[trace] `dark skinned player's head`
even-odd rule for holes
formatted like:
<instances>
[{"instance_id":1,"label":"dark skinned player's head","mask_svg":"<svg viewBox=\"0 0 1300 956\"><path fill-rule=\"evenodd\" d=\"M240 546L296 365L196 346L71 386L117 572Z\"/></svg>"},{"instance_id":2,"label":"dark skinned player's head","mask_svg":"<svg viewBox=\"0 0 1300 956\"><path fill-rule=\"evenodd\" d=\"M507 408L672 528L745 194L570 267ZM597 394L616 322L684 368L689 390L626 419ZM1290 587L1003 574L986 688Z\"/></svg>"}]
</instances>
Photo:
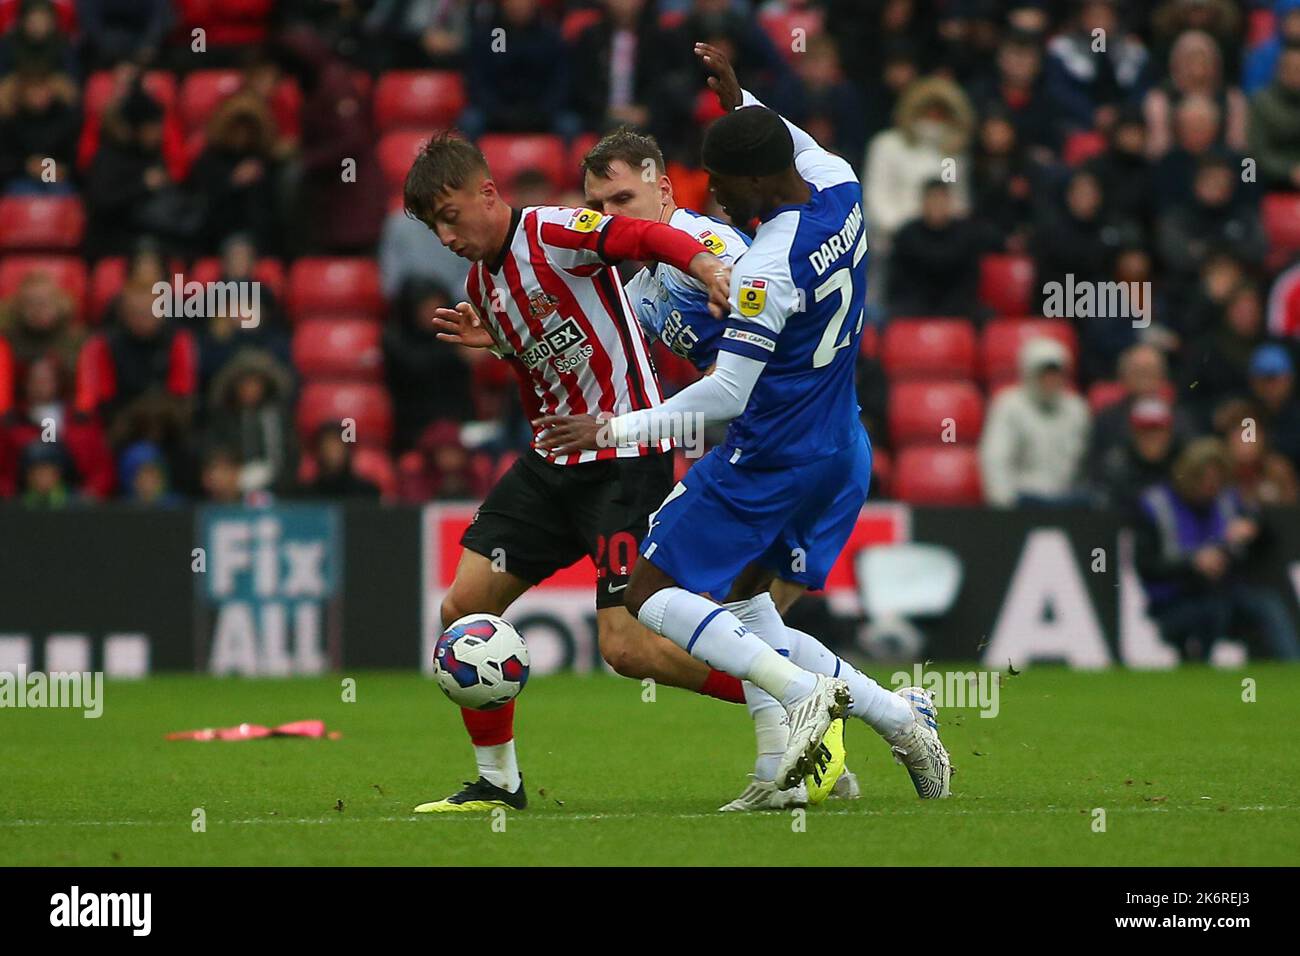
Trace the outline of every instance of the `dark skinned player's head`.
<instances>
[{"instance_id":1,"label":"dark skinned player's head","mask_svg":"<svg viewBox=\"0 0 1300 956\"><path fill-rule=\"evenodd\" d=\"M703 164L709 175L710 187L722 207L737 226L744 226L782 204L798 174L794 168L793 142L790 131L778 114L764 107L750 106L729 113L715 121L706 132L702 150Z\"/></svg>"}]
</instances>

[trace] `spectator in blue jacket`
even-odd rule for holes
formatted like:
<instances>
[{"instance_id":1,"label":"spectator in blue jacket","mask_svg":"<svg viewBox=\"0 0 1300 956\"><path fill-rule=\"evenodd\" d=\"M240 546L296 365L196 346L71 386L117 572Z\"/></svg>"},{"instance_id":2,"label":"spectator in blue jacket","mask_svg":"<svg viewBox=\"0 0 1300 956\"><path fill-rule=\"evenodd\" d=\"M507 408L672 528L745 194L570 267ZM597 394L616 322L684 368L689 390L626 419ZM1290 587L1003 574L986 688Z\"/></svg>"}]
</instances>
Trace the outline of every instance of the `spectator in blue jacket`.
<instances>
[{"instance_id":1,"label":"spectator in blue jacket","mask_svg":"<svg viewBox=\"0 0 1300 956\"><path fill-rule=\"evenodd\" d=\"M1283 48L1290 44L1300 43L1300 0L1276 0L1274 6L1275 30L1273 35L1250 50L1243 66L1242 87L1245 93L1252 94L1269 86L1275 76L1277 63Z\"/></svg>"},{"instance_id":2,"label":"spectator in blue jacket","mask_svg":"<svg viewBox=\"0 0 1300 956\"><path fill-rule=\"evenodd\" d=\"M1060 111L1063 121L1077 130L1110 130L1122 105L1140 101L1149 84L1149 54L1138 37L1124 29L1116 0L1083 0L1072 29L1058 35L1049 44L1045 73L1048 95Z\"/></svg>"}]
</instances>

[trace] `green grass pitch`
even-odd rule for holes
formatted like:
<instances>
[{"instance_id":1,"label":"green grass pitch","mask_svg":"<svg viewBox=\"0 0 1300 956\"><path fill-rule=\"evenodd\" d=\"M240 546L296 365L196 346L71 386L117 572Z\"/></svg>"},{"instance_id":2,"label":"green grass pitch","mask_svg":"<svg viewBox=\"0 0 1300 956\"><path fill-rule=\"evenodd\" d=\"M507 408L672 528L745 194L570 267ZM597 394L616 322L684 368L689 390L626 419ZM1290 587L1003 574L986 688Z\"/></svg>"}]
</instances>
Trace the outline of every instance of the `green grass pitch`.
<instances>
[{"instance_id":1,"label":"green grass pitch","mask_svg":"<svg viewBox=\"0 0 1300 956\"><path fill-rule=\"evenodd\" d=\"M0 710L0 860L7 865L358 865L588 864L1293 865L1300 862L1300 798L1295 791L1300 754L1300 668L1253 663L1241 672L1191 668L1170 672L1076 672L1039 666L1005 679L997 718L983 720L974 709L944 711L943 735L957 768L952 800L922 804L880 740L858 723L849 725L849 763L864 783L862 800L810 808L802 824L788 812L721 816L714 809L739 792L752 765L752 733L744 709L662 687L648 704L639 683L605 675L538 678L521 698L517 740L531 807L496 832L487 815L412 816L412 805L444 795L472 774L472 759L457 714L429 681L412 674L358 673L355 704L342 702L341 677L274 681L175 676L106 685L103 717L94 721L70 710ZM271 724L320 717L343 739L167 743L165 731L250 722ZM1242 680L1256 681L1257 703L1242 702ZM206 832L192 832L193 809L206 813ZM1094 808L1105 809L1105 832L1094 832Z\"/></svg>"}]
</instances>

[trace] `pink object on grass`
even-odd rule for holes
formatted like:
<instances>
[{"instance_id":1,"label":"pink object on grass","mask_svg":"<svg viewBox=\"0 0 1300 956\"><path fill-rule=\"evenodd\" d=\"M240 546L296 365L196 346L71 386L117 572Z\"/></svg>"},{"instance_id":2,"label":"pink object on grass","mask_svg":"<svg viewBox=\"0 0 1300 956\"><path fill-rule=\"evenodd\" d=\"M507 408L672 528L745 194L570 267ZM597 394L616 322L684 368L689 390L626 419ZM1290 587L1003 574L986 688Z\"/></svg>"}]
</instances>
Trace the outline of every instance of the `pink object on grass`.
<instances>
[{"instance_id":1,"label":"pink object on grass","mask_svg":"<svg viewBox=\"0 0 1300 956\"><path fill-rule=\"evenodd\" d=\"M304 720L287 723L271 728L265 726L245 723L232 727L215 729L211 728L168 733L164 737L168 740L197 740L201 741L220 740L247 740L271 737L294 737L339 739L342 735L336 731L327 732L324 722L320 720Z\"/></svg>"}]
</instances>

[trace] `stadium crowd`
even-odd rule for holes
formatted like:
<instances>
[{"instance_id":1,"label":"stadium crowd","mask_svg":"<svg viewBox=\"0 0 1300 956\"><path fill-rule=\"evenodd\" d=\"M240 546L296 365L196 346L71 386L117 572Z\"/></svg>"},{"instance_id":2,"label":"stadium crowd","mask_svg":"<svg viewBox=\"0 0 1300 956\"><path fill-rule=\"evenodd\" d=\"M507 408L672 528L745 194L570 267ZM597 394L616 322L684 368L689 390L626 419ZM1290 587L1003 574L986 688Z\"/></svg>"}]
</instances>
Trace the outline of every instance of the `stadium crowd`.
<instances>
[{"instance_id":1,"label":"stadium crowd","mask_svg":"<svg viewBox=\"0 0 1300 956\"><path fill-rule=\"evenodd\" d=\"M577 160L602 132L627 123L653 132L662 144L680 204L715 213L698 160L701 132L719 110L690 49L701 38L729 50L746 85L862 169L871 242L870 320L859 365L862 412L877 450L875 495L919 502L1035 506L1097 502L1130 508L1191 449L1242 507L1297 502L1300 434L1296 371L1300 300L1300 0L788 0L570 0L0 0L0 498L39 508L118 498L142 503L263 501L274 495L368 496L410 501L478 497L528 442L512 377L505 364L434 340L431 310L460 298L466 266L400 210L400 185L415 148L435 127L455 126L478 140L512 202L582 204ZM252 319L223 306L159 316L155 283L258 281ZM1120 311L1083 307L1073 290L1119 288L1134 291ZM659 347L656 361L670 391L692 378L688 364Z\"/></svg>"}]
</instances>

